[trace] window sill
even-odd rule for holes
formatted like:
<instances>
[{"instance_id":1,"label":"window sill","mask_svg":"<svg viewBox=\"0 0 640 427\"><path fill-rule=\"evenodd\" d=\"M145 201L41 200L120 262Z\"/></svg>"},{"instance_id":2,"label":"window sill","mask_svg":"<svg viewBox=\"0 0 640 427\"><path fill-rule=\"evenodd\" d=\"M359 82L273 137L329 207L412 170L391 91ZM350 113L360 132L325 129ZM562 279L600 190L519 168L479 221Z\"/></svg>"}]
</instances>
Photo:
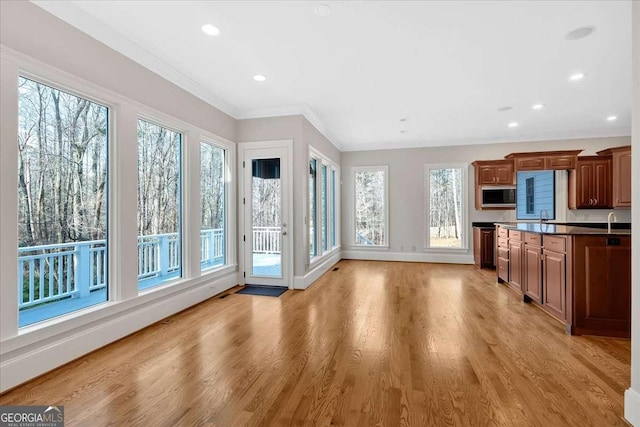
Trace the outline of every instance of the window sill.
<instances>
[{"instance_id":1,"label":"window sill","mask_svg":"<svg viewBox=\"0 0 640 427\"><path fill-rule=\"evenodd\" d=\"M433 252L454 253L465 253L469 251L469 248L465 247L460 248L442 247L425 247L423 248L424 252Z\"/></svg>"},{"instance_id":2,"label":"window sill","mask_svg":"<svg viewBox=\"0 0 640 427\"><path fill-rule=\"evenodd\" d=\"M318 265L325 261L326 259L340 251L340 246L336 246L319 256L316 256L310 260L308 271L314 268Z\"/></svg>"},{"instance_id":3,"label":"window sill","mask_svg":"<svg viewBox=\"0 0 640 427\"><path fill-rule=\"evenodd\" d=\"M364 250L370 250L374 251L377 250L384 251L388 251L390 246L386 245L360 245L354 244L350 247L353 249Z\"/></svg>"}]
</instances>

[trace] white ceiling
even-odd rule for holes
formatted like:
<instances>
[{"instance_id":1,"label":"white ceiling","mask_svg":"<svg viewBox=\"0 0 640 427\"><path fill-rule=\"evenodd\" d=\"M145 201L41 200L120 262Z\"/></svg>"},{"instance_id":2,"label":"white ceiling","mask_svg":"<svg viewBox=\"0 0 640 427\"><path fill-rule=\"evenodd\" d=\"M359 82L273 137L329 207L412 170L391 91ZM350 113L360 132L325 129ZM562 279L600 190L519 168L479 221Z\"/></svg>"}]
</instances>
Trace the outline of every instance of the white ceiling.
<instances>
[{"instance_id":1,"label":"white ceiling","mask_svg":"<svg viewBox=\"0 0 640 427\"><path fill-rule=\"evenodd\" d=\"M286 114L307 106L319 119L318 127L342 150L431 146L631 134L631 1L517 1L497 1L325 1L321 2L289 1L35 1L44 8L235 117L240 118ZM598 27L589 38L567 42L564 36L573 29L590 25ZM199 27L208 22L221 29L218 37L205 36ZM313 9L322 3L330 5L331 14L320 18ZM588 73L582 82L568 82L568 75L578 71ZM264 74L268 80L262 84L251 79L254 74ZM547 105L543 111L532 111L531 105L539 102ZM400 133L402 117L408 117L407 133ZM614 123L604 119L613 113L619 117ZM513 106L510 112L497 112L502 106ZM506 127L511 120L520 123L518 128Z\"/></svg>"}]
</instances>

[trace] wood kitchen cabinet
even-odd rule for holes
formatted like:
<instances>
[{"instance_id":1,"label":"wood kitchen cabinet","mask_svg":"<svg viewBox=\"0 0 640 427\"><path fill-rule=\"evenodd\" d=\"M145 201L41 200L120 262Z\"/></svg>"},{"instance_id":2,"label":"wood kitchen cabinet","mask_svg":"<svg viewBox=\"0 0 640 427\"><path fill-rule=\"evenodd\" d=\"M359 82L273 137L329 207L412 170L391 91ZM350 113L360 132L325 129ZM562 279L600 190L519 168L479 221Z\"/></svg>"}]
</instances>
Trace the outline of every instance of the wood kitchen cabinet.
<instances>
[{"instance_id":1,"label":"wood kitchen cabinet","mask_svg":"<svg viewBox=\"0 0 640 427\"><path fill-rule=\"evenodd\" d=\"M523 264L523 244L521 240L522 236L522 232L519 231L509 230L509 284L511 288L520 293L523 291L522 284L524 271Z\"/></svg>"},{"instance_id":2,"label":"wood kitchen cabinet","mask_svg":"<svg viewBox=\"0 0 640 427\"><path fill-rule=\"evenodd\" d=\"M509 256L508 233L507 229L498 226L496 229L496 262L498 281L500 283L509 283Z\"/></svg>"},{"instance_id":3,"label":"wood kitchen cabinet","mask_svg":"<svg viewBox=\"0 0 640 427\"><path fill-rule=\"evenodd\" d=\"M490 161L477 161L472 164L475 169L475 182L476 186L491 185L514 185L515 181L513 161L509 160L492 160Z\"/></svg>"},{"instance_id":4,"label":"wood kitchen cabinet","mask_svg":"<svg viewBox=\"0 0 640 427\"><path fill-rule=\"evenodd\" d=\"M544 297L543 308L555 317L561 320L566 320L566 254L545 249L543 253L543 270L544 274L543 283L543 293Z\"/></svg>"},{"instance_id":5,"label":"wood kitchen cabinet","mask_svg":"<svg viewBox=\"0 0 640 427\"><path fill-rule=\"evenodd\" d=\"M631 208L631 146L622 146L601 151L597 153L600 156L612 156L612 206L615 208Z\"/></svg>"},{"instance_id":6,"label":"wood kitchen cabinet","mask_svg":"<svg viewBox=\"0 0 640 427\"><path fill-rule=\"evenodd\" d=\"M523 153L511 153L504 158L514 160L514 171L520 171L551 170L570 170L576 168L577 156L583 150L570 150L568 151L527 152Z\"/></svg>"},{"instance_id":7,"label":"wood kitchen cabinet","mask_svg":"<svg viewBox=\"0 0 640 427\"><path fill-rule=\"evenodd\" d=\"M474 264L480 268L492 268L495 266L494 259L494 252L495 230L490 228L473 227L474 255Z\"/></svg>"},{"instance_id":8,"label":"wood kitchen cabinet","mask_svg":"<svg viewBox=\"0 0 640 427\"><path fill-rule=\"evenodd\" d=\"M542 303L542 246L541 248L542 235L531 233L524 233L523 269L523 294L529 299L538 303Z\"/></svg>"},{"instance_id":9,"label":"wood kitchen cabinet","mask_svg":"<svg viewBox=\"0 0 640 427\"><path fill-rule=\"evenodd\" d=\"M569 171L568 205L570 209L587 209L612 208L612 156L584 156L578 158L577 164L575 169Z\"/></svg>"}]
</instances>

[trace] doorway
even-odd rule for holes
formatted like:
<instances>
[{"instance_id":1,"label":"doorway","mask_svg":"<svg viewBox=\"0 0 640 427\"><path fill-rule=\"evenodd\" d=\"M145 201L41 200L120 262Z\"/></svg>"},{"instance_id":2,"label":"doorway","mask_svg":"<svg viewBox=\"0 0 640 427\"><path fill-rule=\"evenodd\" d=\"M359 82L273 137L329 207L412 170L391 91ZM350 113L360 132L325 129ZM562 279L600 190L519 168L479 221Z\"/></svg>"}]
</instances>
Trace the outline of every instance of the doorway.
<instances>
[{"instance_id":1,"label":"doorway","mask_svg":"<svg viewBox=\"0 0 640 427\"><path fill-rule=\"evenodd\" d=\"M240 143L243 196L240 201L243 214L243 229L240 239L244 249L242 267L244 283L254 285L292 287L291 274L292 262L291 258L293 242L290 206L291 183L290 174L290 146L282 142Z\"/></svg>"}]
</instances>

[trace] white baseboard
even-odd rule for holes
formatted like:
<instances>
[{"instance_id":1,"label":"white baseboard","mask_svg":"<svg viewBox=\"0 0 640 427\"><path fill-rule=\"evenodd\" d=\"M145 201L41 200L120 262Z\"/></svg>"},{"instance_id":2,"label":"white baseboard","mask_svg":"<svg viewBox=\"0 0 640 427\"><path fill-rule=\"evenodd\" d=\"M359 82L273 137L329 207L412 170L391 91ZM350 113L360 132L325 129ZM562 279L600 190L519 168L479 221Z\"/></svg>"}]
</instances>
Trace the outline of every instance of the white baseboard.
<instances>
[{"instance_id":1,"label":"white baseboard","mask_svg":"<svg viewBox=\"0 0 640 427\"><path fill-rule=\"evenodd\" d=\"M473 264L473 254L461 253L463 254L453 253L446 253L440 252L436 253L428 252L393 252L364 250L348 250L342 252L342 259L388 261L422 262L441 263L466 264Z\"/></svg>"},{"instance_id":2,"label":"white baseboard","mask_svg":"<svg viewBox=\"0 0 640 427\"><path fill-rule=\"evenodd\" d=\"M640 427L640 393L632 388L630 388L625 391L624 416L629 423L634 426Z\"/></svg>"},{"instance_id":3,"label":"white baseboard","mask_svg":"<svg viewBox=\"0 0 640 427\"><path fill-rule=\"evenodd\" d=\"M236 285L237 273L233 273L190 288L169 298L155 300L148 304L143 304L124 314L120 313L105 319L94 326L77 329L66 334L61 334L52 341L37 343L10 352L2 357L0 364L0 393L5 391L73 360L183 310L208 299Z\"/></svg>"},{"instance_id":4,"label":"white baseboard","mask_svg":"<svg viewBox=\"0 0 640 427\"><path fill-rule=\"evenodd\" d=\"M306 289L314 282L323 274L327 271L335 264L342 259L341 252L338 251L330 256L325 260L316 266L304 276L294 276L294 289L298 289L302 290Z\"/></svg>"}]
</instances>

